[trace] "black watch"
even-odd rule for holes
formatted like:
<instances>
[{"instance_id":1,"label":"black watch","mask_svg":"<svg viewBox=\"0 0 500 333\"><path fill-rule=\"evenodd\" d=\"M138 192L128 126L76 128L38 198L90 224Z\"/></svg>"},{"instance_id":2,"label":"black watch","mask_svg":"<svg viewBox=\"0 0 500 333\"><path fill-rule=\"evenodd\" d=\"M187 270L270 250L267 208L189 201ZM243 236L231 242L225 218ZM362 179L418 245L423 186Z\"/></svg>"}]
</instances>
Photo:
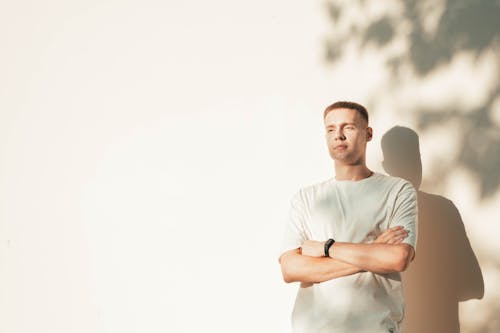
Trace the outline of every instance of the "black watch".
<instances>
[{"instance_id":1,"label":"black watch","mask_svg":"<svg viewBox=\"0 0 500 333\"><path fill-rule=\"evenodd\" d=\"M329 252L330 247L335 243L335 240L332 238L328 239L325 243L324 248L324 252L326 257L330 257Z\"/></svg>"}]
</instances>

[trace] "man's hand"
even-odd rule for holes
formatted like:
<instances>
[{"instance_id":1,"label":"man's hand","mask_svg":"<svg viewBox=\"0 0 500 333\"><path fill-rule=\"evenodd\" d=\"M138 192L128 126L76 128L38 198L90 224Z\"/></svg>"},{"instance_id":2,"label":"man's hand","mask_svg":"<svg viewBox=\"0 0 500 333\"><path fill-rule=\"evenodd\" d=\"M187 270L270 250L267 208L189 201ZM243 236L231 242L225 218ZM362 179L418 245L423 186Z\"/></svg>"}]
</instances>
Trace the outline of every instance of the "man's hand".
<instances>
[{"instance_id":1,"label":"man's hand","mask_svg":"<svg viewBox=\"0 0 500 333\"><path fill-rule=\"evenodd\" d=\"M301 254L304 255L314 257L323 257L324 255L324 249L325 241L307 240L302 244L301 249Z\"/></svg>"},{"instance_id":2,"label":"man's hand","mask_svg":"<svg viewBox=\"0 0 500 333\"><path fill-rule=\"evenodd\" d=\"M390 244L399 244L408 236L408 232L401 226L395 226L397 227L390 228L381 233L375 240L373 243Z\"/></svg>"}]
</instances>

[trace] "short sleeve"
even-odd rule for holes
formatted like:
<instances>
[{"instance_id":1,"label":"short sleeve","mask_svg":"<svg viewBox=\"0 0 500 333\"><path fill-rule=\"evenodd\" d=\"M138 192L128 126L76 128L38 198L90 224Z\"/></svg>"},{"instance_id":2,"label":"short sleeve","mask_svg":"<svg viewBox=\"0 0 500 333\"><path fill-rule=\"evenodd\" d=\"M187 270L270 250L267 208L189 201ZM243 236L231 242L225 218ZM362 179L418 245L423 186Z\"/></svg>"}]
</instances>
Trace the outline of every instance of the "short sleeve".
<instances>
[{"instance_id":1,"label":"short sleeve","mask_svg":"<svg viewBox=\"0 0 500 333\"><path fill-rule=\"evenodd\" d=\"M288 216L285 223L285 228L284 237L281 248L281 254L287 251L299 248L306 239L307 239L305 227L305 221L306 213L304 203L301 196L301 191L295 194L291 200Z\"/></svg>"},{"instance_id":2,"label":"short sleeve","mask_svg":"<svg viewBox=\"0 0 500 333\"><path fill-rule=\"evenodd\" d=\"M418 228L418 217L417 194L415 189L409 182L405 182L398 193L395 202L393 214L391 221L390 227L403 226L408 232L408 236L401 242L411 245L416 251L416 247Z\"/></svg>"}]
</instances>

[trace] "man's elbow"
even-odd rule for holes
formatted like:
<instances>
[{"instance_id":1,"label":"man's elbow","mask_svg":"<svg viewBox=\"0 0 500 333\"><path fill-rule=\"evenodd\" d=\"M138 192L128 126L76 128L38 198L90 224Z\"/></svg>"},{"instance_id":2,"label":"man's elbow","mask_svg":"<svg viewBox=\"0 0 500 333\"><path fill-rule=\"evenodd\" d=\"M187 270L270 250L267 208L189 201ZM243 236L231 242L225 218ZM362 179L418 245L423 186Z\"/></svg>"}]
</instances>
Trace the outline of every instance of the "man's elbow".
<instances>
[{"instance_id":1,"label":"man's elbow","mask_svg":"<svg viewBox=\"0 0 500 333\"><path fill-rule=\"evenodd\" d=\"M293 277L294 276L284 271L283 272L283 279L285 283L289 283L296 282L298 281Z\"/></svg>"},{"instance_id":2,"label":"man's elbow","mask_svg":"<svg viewBox=\"0 0 500 333\"><path fill-rule=\"evenodd\" d=\"M282 255L279 260L281 267L282 275L284 282L289 283L301 281L298 278L298 276L295 267L298 265L296 264L294 254L289 253L285 253L287 254Z\"/></svg>"},{"instance_id":3,"label":"man's elbow","mask_svg":"<svg viewBox=\"0 0 500 333\"><path fill-rule=\"evenodd\" d=\"M413 247L407 244L402 244L398 246L397 259L395 263L395 265L394 270L398 272L404 272L408 267L414 256L414 251Z\"/></svg>"},{"instance_id":4,"label":"man's elbow","mask_svg":"<svg viewBox=\"0 0 500 333\"><path fill-rule=\"evenodd\" d=\"M281 266L282 276L285 283L290 283L295 282L297 281L289 260L291 258L280 258L280 262Z\"/></svg>"}]
</instances>

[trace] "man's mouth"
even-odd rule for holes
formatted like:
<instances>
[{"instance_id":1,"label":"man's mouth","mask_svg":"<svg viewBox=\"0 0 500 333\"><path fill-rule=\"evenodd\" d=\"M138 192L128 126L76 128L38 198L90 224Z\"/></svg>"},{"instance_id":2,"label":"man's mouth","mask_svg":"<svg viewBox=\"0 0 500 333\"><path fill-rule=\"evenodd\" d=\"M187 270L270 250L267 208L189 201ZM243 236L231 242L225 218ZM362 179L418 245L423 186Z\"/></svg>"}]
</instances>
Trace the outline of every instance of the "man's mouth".
<instances>
[{"instance_id":1,"label":"man's mouth","mask_svg":"<svg viewBox=\"0 0 500 333\"><path fill-rule=\"evenodd\" d=\"M338 145L333 148L336 150L343 150L347 149L347 145Z\"/></svg>"}]
</instances>

